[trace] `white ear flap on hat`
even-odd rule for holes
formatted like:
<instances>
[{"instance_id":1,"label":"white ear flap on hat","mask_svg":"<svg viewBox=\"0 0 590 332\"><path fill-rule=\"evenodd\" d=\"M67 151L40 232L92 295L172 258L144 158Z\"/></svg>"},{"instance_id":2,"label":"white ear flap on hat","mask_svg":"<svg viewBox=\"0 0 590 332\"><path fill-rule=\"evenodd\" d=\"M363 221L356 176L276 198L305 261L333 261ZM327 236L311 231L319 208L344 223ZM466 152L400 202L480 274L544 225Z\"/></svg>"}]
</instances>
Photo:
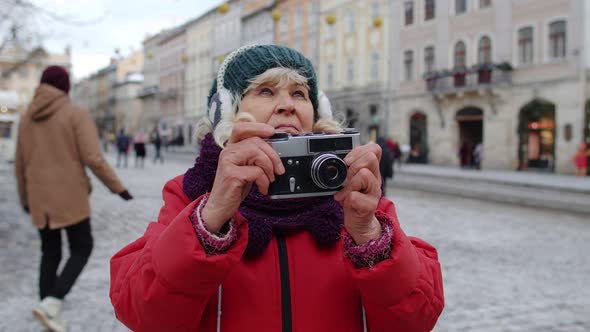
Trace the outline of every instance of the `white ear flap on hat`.
<instances>
[{"instance_id":1,"label":"white ear flap on hat","mask_svg":"<svg viewBox=\"0 0 590 332\"><path fill-rule=\"evenodd\" d=\"M219 100L221 104L221 118L225 121L232 121L235 116L235 105L233 105L232 97L230 92L226 88L221 88L218 92L219 96Z\"/></svg>"},{"instance_id":2,"label":"white ear flap on hat","mask_svg":"<svg viewBox=\"0 0 590 332\"><path fill-rule=\"evenodd\" d=\"M333 115L330 102L328 98L322 90L318 91L318 114L320 119L333 120Z\"/></svg>"},{"instance_id":3,"label":"white ear flap on hat","mask_svg":"<svg viewBox=\"0 0 590 332\"><path fill-rule=\"evenodd\" d=\"M219 109L220 105L219 96L216 92L211 98L211 102L207 113L209 121L210 121L213 127L218 123L220 118Z\"/></svg>"}]
</instances>

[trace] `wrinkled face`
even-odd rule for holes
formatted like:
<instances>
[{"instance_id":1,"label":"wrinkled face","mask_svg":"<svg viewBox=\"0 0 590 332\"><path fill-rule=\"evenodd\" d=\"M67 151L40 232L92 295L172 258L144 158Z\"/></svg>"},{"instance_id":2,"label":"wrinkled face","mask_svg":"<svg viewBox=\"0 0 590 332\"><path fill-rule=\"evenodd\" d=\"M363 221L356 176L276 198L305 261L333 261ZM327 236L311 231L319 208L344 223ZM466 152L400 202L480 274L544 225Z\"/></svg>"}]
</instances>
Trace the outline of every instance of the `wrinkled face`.
<instances>
[{"instance_id":1,"label":"wrinkled face","mask_svg":"<svg viewBox=\"0 0 590 332\"><path fill-rule=\"evenodd\" d=\"M239 108L239 112L248 112L255 118L257 122L269 124L279 131L287 132L293 134L311 132L314 124L314 113L313 106L309 97L307 85L303 83L298 83L293 80L274 77L273 78L258 82L253 83L248 89L241 101Z\"/></svg>"}]
</instances>

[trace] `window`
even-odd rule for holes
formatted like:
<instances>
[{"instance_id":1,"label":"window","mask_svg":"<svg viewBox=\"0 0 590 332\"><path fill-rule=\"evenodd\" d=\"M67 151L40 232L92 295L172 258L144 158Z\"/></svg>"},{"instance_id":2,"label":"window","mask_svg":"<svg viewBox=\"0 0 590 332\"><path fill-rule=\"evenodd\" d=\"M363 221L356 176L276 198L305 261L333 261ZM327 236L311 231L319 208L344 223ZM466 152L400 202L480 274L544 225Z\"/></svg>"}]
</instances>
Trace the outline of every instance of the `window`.
<instances>
[{"instance_id":1,"label":"window","mask_svg":"<svg viewBox=\"0 0 590 332\"><path fill-rule=\"evenodd\" d=\"M289 25L289 11L287 10L286 9L280 20L280 31L282 35L281 38L282 39L284 38L286 41L287 37Z\"/></svg>"},{"instance_id":2,"label":"window","mask_svg":"<svg viewBox=\"0 0 590 332\"><path fill-rule=\"evenodd\" d=\"M435 69L435 51L434 46L429 46L424 49L424 65L425 71L426 73L430 73L434 71Z\"/></svg>"},{"instance_id":3,"label":"window","mask_svg":"<svg viewBox=\"0 0 590 332\"><path fill-rule=\"evenodd\" d=\"M379 53L377 52L373 52L371 56L371 63L370 67L371 69L371 80L376 81L379 79Z\"/></svg>"},{"instance_id":4,"label":"window","mask_svg":"<svg viewBox=\"0 0 590 332\"><path fill-rule=\"evenodd\" d=\"M479 7L482 8L486 8L491 7L491 0L479 0Z\"/></svg>"},{"instance_id":5,"label":"window","mask_svg":"<svg viewBox=\"0 0 590 332\"><path fill-rule=\"evenodd\" d=\"M379 17L380 17L380 7L379 0L375 0L372 2L371 11L371 19L374 20Z\"/></svg>"},{"instance_id":6,"label":"window","mask_svg":"<svg viewBox=\"0 0 590 332\"><path fill-rule=\"evenodd\" d=\"M332 24L328 24L326 27L326 39L330 39L334 38L334 25Z\"/></svg>"},{"instance_id":7,"label":"window","mask_svg":"<svg viewBox=\"0 0 590 332\"><path fill-rule=\"evenodd\" d=\"M300 37L296 37L294 42L293 44L293 48L301 53L303 53L303 48L302 39L304 39Z\"/></svg>"},{"instance_id":8,"label":"window","mask_svg":"<svg viewBox=\"0 0 590 332\"><path fill-rule=\"evenodd\" d=\"M465 43L461 41L455 44L454 53L454 67L457 68L465 68L466 66L466 50Z\"/></svg>"},{"instance_id":9,"label":"window","mask_svg":"<svg viewBox=\"0 0 590 332\"><path fill-rule=\"evenodd\" d=\"M413 50L409 50L404 52L404 76L406 81L409 81L413 79Z\"/></svg>"},{"instance_id":10,"label":"window","mask_svg":"<svg viewBox=\"0 0 590 332\"><path fill-rule=\"evenodd\" d=\"M557 59L564 58L566 54L566 22L563 20L562 20L551 23L549 26L549 47L550 45L549 54L551 59Z\"/></svg>"},{"instance_id":11,"label":"window","mask_svg":"<svg viewBox=\"0 0 590 332\"><path fill-rule=\"evenodd\" d=\"M414 6L413 1L407 1L404 3L405 21L405 25L412 25L414 21Z\"/></svg>"},{"instance_id":12,"label":"window","mask_svg":"<svg viewBox=\"0 0 590 332\"><path fill-rule=\"evenodd\" d=\"M467 0L455 0L455 14L457 14L457 15L465 13L467 10Z\"/></svg>"},{"instance_id":13,"label":"window","mask_svg":"<svg viewBox=\"0 0 590 332\"><path fill-rule=\"evenodd\" d=\"M303 19L304 15L303 8L299 7L296 11L295 20L295 28L298 31L302 28L303 24Z\"/></svg>"},{"instance_id":14,"label":"window","mask_svg":"<svg viewBox=\"0 0 590 332\"><path fill-rule=\"evenodd\" d=\"M489 37L485 36L479 40L478 47L478 63L491 63L492 61L491 45L491 41Z\"/></svg>"},{"instance_id":15,"label":"window","mask_svg":"<svg viewBox=\"0 0 590 332\"><path fill-rule=\"evenodd\" d=\"M333 78L334 70L333 65L334 64L330 63L328 64L327 65L327 86L328 88L332 88L333 87L334 77Z\"/></svg>"},{"instance_id":16,"label":"window","mask_svg":"<svg viewBox=\"0 0 590 332\"><path fill-rule=\"evenodd\" d=\"M518 53L519 51L518 59L518 63L522 65L528 64L532 64L534 60L534 56L533 51L534 50L533 43L533 27L525 27L518 30Z\"/></svg>"},{"instance_id":17,"label":"window","mask_svg":"<svg viewBox=\"0 0 590 332\"><path fill-rule=\"evenodd\" d=\"M353 11L350 11L347 16L347 33L353 33L355 30L355 15Z\"/></svg>"},{"instance_id":18,"label":"window","mask_svg":"<svg viewBox=\"0 0 590 332\"><path fill-rule=\"evenodd\" d=\"M425 0L424 5L425 3L425 20L430 20L435 18L435 0Z\"/></svg>"},{"instance_id":19,"label":"window","mask_svg":"<svg viewBox=\"0 0 590 332\"><path fill-rule=\"evenodd\" d=\"M354 80L354 59L352 58L348 58L347 61L347 82L350 84L352 84Z\"/></svg>"}]
</instances>

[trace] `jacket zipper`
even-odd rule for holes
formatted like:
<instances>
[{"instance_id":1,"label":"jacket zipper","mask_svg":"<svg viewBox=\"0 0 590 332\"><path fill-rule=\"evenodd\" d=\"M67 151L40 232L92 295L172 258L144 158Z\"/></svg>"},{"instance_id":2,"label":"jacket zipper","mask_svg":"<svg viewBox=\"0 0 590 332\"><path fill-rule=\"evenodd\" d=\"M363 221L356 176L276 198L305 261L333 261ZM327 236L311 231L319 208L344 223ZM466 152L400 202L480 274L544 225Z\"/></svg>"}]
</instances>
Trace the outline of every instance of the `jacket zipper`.
<instances>
[{"instance_id":1,"label":"jacket zipper","mask_svg":"<svg viewBox=\"0 0 590 332\"><path fill-rule=\"evenodd\" d=\"M282 232L278 231L276 233L278 252L281 286L281 302L282 324L282 332L292 332L292 323L291 300L290 285L288 259L286 241Z\"/></svg>"}]
</instances>

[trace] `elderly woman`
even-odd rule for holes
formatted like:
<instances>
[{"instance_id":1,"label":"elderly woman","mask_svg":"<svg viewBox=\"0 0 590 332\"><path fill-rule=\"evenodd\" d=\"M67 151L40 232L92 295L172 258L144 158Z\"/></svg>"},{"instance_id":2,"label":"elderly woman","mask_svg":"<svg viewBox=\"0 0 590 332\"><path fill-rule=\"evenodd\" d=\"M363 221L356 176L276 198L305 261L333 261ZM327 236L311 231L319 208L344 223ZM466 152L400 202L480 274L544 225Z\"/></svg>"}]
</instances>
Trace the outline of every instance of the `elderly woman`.
<instances>
[{"instance_id":1,"label":"elderly woman","mask_svg":"<svg viewBox=\"0 0 590 332\"><path fill-rule=\"evenodd\" d=\"M381 151L376 143L356 147L344 159L348 166L348 174L343 188L333 196L274 200L267 197L269 184L286 171L277 153L265 140L277 131L295 134L317 131L337 132L341 129L333 119L328 100L317 88L317 80L312 64L300 53L282 46L260 45L240 48L229 55L221 66L208 100L209 114L199 125L203 135L200 154L194 166L183 175L170 180L163 189L164 204L156 222L151 223L142 237L121 250L111 260L111 298L118 319L135 331L428 331L433 328L444 306L441 272L436 250L424 241L406 236L400 227L393 203L382 195L379 162Z\"/></svg>"}]
</instances>

